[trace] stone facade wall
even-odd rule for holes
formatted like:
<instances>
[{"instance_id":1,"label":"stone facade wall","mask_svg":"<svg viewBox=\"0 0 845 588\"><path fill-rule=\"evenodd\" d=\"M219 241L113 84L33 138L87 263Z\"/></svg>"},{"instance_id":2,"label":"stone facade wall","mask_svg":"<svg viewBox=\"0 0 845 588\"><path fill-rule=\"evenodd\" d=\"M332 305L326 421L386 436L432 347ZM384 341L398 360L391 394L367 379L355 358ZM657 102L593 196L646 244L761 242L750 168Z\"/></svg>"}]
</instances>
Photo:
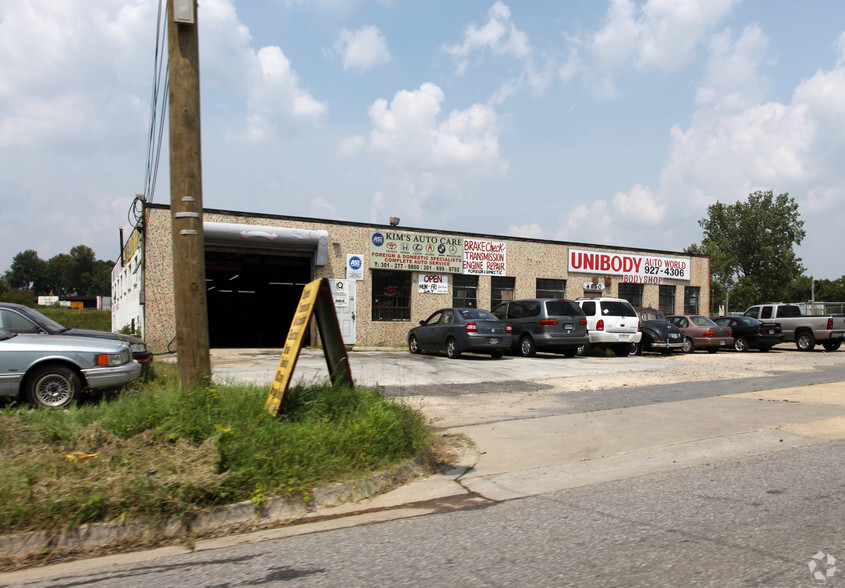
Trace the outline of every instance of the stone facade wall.
<instances>
[{"instance_id":1,"label":"stone facade wall","mask_svg":"<svg viewBox=\"0 0 845 588\"><path fill-rule=\"evenodd\" d=\"M507 252L507 276L515 278L514 298L536 298L536 278L566 280L566 298L585 296L584 284L593 279L607 285L601 295L617 297L622 276L607 276L600 271L593 274L568 272L569 249L639 255L657 254L690 259L690 281L663 279L662 284L675 286L675 312L683 312L685 287L699 287L699 313L706 314L709 309L709 258L692 256L679 252L664 252L524 239L509 237L458 233L310 219L206 210L202 219L207 222L249 224L297 229L325 230L329 233L328 262L325 266L312 266L313 278L346 278L347 254L359 254L364 260L364 279L357 284L357 346L404 346L409 329L438 309L452 305L453 279L449 276L449 294L418 293L418 272L411 272L411 320L391 321L372 321L373 282L369 262L370 237L373 230L465 237L506 243ZM155 353L167 352L175 336L170 208L165 206L148 206L145 212L145 287L146 293L145 322L147 343ZM477 304L479 308L490 309L492 276L480 275L478 282ZM657 284L643 284L642 305L657 307L659 300Z\"/></svg>"}]
</instances>

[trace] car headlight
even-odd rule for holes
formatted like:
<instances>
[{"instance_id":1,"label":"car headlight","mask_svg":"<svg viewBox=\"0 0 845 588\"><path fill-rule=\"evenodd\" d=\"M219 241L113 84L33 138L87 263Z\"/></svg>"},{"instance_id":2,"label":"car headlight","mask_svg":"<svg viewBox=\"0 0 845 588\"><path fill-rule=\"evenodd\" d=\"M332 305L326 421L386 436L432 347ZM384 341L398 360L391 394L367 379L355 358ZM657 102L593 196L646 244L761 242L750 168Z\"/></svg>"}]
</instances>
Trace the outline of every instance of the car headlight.
<instances>
[{"instance_id":1,"label":"car headlight","mask_svg":"<svg viewBox=\"0 0 845 588\"><path fill-rule=\"evenodd\" d=\"M132 343L130 346L132 352L135 353L145 353L147 349L146 344L142 342L138 342L136 343Z\"/></svg>"},{"instance_id":2,"label":"car headlight","mask_svg":"<svg viewBox=\"0 0 845 588\"><path fill-rule=\"evenodd\" d=\"M117 366L127 364L131 359L131 354L127 349L118 353L106 354L98 354L96 357L96 365L101 366Z\"/></svg>"}]
</instances>

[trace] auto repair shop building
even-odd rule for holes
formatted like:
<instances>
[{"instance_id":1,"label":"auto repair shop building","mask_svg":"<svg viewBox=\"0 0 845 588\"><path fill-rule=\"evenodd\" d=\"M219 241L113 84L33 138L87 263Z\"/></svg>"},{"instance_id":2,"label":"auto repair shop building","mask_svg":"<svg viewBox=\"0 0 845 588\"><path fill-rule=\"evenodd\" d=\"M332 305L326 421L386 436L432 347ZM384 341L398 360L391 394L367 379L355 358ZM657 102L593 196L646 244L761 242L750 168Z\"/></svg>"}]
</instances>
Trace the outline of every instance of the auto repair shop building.
<instances>
[{"instance_id":1,"label":"auto repair shop building","mask_svg":"<svg viewBox=\"0 0 845 588\"><path fill-rule=\"evenodd\" d=\"M542 297L613 296L627 299L635 306L652 306L666 313L707 313L709 304L710 258L681 252L656 251L349 222L204 209L203 218L210 347L282 347L304 284L318 278L329 278L345 343L360 346L404 346L409 329L441 307L462 306L491 309L503 300ZM172 256L171 214L170 205L145 204L141 229L132 234L113 273L113 330L131 325L141 332L151 350L159 354L171 349L176 337Z\"/></svg>"}]
</instances>

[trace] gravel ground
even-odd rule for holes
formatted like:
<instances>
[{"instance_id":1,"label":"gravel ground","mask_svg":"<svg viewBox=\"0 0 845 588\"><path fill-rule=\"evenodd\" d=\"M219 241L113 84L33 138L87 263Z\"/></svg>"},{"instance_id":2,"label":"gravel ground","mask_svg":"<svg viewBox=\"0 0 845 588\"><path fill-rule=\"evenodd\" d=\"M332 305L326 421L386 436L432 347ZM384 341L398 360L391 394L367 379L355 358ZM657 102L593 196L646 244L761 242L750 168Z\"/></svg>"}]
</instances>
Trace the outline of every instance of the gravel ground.
<instances>
[{"instance_id":1,"label":"gravel ground","mask_svg":"<svg viewBox=\"0 0 845 588\"><path fill-rule=\"evenodd\" d=\"M842 368L845 364L845 350L830 352L818 350L811 352L799 352L785 347L766 353L752 351L741 353L726 351L713 354L701 352L668 356L645 355L655 361L654 369L608 374L566 377L537 381L521 387L504 384L486 384L484 389L474 392L438 396L414 394L403 396L403 400L412 406L420 408L434 426L444 428L515 418L525 418L545 414L558 404L557 398L568 393L628 388L637 388L679 383L766 377L789 373L795 374L808 373L827 368Z\"/></svg>"}]
</instances>

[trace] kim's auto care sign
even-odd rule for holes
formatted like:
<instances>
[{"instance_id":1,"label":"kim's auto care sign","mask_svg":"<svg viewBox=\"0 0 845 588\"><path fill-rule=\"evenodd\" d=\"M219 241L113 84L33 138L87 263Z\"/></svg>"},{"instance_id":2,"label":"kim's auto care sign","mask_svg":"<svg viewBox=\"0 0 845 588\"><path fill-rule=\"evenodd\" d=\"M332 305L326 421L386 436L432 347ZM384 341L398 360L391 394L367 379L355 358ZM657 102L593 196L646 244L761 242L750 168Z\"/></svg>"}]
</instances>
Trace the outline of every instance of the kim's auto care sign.
<instances>
[{"instance_id":1,"label":"kim's auto care sign","mask_svg":"<svg viewBox=\"0 0 845 588\"><path fill-rule=\"evenodd\" d=\"M506 275L506 244L502 242L497 242L469 239L463 239L463 273L478 275Z\"/></svg>"},{"instance_id":2,"label":"kim's auto care sign","mask_svg":"<svg viewBox=\"0 0 845 588\"><path fill-rule=\"evenodd\" d=\"M414 271L430 273L462 273L463 239L459 237L444 236L381 230L370 230L370 240L369 265L371 269L384 269Z\"/></svg>"},{"instance_id":3,"label":"kim's auto care sign","mask_svg":"<svg viewBox=\"0 0 845 588\"><path fill-rule=\"evenodd\" d=\"M691 281L691 259L658 255L638 255L601 251L590 251L574 249L570 249L568 256L569 272L577 272L584 273L622 276L622 283L662 284L665 279L684 280Z\"/></svg>"}]
</instances>

